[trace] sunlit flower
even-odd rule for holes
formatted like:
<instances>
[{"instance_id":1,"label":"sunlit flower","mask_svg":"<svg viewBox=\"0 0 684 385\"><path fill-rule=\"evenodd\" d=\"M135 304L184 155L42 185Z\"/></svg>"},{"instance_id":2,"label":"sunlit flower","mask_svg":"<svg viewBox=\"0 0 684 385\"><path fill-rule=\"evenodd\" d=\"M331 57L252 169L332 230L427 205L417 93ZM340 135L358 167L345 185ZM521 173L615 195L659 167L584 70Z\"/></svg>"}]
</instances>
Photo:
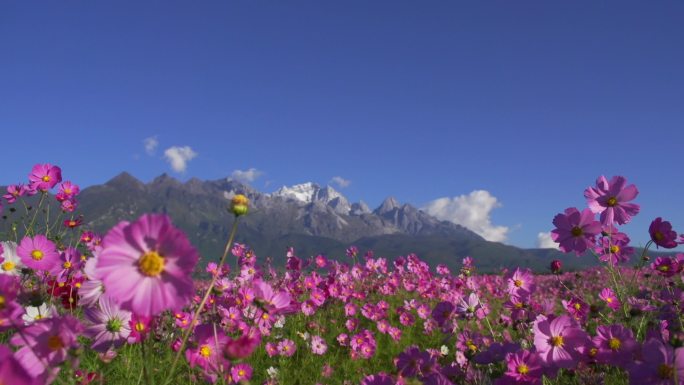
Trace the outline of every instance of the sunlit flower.
<instances>
[{"instance_id":1,"label":"sunlit flower","mask_svg":"<svg viewBox=\"0 0 684 385\"><path fill-rule=\"evenodd\" d=\"M105 236L96 268L97 277L104 283L108 296L120 303L122 308L143 316L154 316L165 310L178 310L189 302L194 293L191 274L198 260L198 255L183 232L173 226L168 216L162 215L146 214L134 223L121 222Z\"/></svg>"}]
</instances>

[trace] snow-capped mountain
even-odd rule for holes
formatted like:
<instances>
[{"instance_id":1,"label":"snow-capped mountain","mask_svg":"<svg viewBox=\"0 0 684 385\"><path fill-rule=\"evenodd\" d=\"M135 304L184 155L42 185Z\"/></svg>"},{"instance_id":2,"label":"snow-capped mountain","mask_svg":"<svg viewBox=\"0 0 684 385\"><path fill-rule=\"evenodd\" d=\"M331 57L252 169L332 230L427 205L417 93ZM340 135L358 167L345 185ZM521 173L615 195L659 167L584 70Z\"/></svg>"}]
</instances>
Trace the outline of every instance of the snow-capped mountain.
<instances>
[{"instance_id":1,"label":"snow-capped mountain","mask_svg":"<svg viewBox=\"0 0 684 385\"><path fill-rule=\"evenodd\" d=\"M270 195L272 197L290 200L301 205L318 204L331 207L337 214L349 215L352 211L352 206L346 198L339 192L329 186L322 187L317 184L310 182L299 184L290 187L284 186L279 189ZM354 211L359 213L359 210Z\"/></svg>"}]
</instances>

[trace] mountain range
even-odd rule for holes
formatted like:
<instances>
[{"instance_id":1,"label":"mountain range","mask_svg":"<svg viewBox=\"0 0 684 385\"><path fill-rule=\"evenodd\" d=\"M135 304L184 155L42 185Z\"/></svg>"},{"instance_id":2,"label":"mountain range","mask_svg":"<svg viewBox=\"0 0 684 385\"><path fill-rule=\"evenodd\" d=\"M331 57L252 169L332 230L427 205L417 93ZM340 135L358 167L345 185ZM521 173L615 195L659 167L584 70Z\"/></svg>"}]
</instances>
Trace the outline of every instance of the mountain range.
<instances>
[{"instance_id":1,"label":"mountain range","mask_svg":"<svg viewBox=\"0 0 684 385\"><path fill-rule=\"evenodd\" d=\"M106 183L85 188L79 196L79 212L83 213L87 226L103 234L121 220L136 220L142 213L153 212L168 214L176 225L186 232L205 260L216 260L220 258L234 217L228 210L230 198L236 194L245 194L250 200L250 213L242 218L235 242L248 244L260 258L271 257L275 264L284 264L286 249L291 246L301 258L322 254L339 259L346 259L345 250L351 245L357 246L362 253L371 249L375 255L391 258L414 253L432 265L441 263L458 270L464 257L471 255L480 271L493 272L516 266L529 267L537 271L545 271L552 259L560 259L566 268L572 270L596 264L594 257L568 255L552 249L523 249L496 242L490 242L463 226L440 220L409 204L402 204L392 197L385 199L380 206L372 210L363 202L349 202L342 194L331 187L308 183L281 188L272 193L262 193L247 185L228 178L204 181L195 178L182 182L164 173L148 183L144 183L124 171Z\"/></svg>"}]
</instances>

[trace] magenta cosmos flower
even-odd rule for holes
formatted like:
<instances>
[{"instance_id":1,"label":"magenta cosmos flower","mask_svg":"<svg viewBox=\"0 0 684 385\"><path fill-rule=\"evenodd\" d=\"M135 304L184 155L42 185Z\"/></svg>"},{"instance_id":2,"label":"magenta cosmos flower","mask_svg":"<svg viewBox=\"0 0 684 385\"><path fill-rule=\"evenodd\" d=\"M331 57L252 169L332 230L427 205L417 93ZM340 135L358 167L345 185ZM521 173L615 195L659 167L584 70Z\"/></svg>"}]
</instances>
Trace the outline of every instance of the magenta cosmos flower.
<instances>
[{"instance_id":1,"label":"magenta cosmos flower","mask_svg":"<svg viewBox=\"0 0 684 385\"><path fill-rule=\"evenodd\" d=\"M560 250L567 253L574 251L578 255L583 253L593 245L595 236L601 232L601 224L593 218L595 217L589 209L585 209L581 212L575 208L568 208L562 213L556 215L552 222L557 228L551 231L551 237L553 241L559 243Z\"/></svg>"},{"instance_id":2,"label":"magenta cosmos flower","mask_svg":"<svg viewBox=\"0 0 684 385\"><path fill-rule=\"evenodd\" d=\"M593 343L597 346L598 350L595 357L598 363L613 365L625 368L629 364L633 362L633 355L639 347L632 331L621 325L599 325L596 331L597 336L593 338Z\"/></svg>"},{"instance_id":3,"label":"magenta cosmos flower","mask_svg":"<svg viewBox=\"0 0 684 385\"><path fill-rule=\"evenodd\" d=\"M33 385L37 383L27 372L18 361L14 358L13 353L6 345L0 345L0 383L4 384L21 385Z\"/></svg>"},{"instance_id":4,"label":"magenta cosmos flower","mask_svg":"<svg viewBox=\"0 0 684 385\"><path fill-rule=\"evenodd\" d=\"M628 223L632 217L638 214L640 206L636 204L628 202L636 198L638 194L638 190L634 184L626 186L626 178L619 176L613 176L609 182L604 175L597 179L595 187L588 187L584 193L589 207L593 213L600 214L601 222L605 225L609 225L616 222L621 225Z\"/></svg>"},{"instance_id":5,"label":"magenta cosmos flower","mask_svg":"<svg viewBox=\"0 0 684 385\"><path fill-rule=\"evenodd\" d=\"M649 233L653 242L659 247L668 248L673 248L677 247L677 234L674 230L673 232L671 223L667 221L663 221L661 217L657 217L651 224L649 228Z\"/></svg>"},{"instance_id":6,"label":"magenta cosmos flower","mask_svg":"<svg viewBox=\"0 0 684 385\"><path fill-rule=\"evenodd\" d=\"M50 271L59 263L59 254L56 250L55 244L49 240L43 235L37 235L32 238L28 237L24 237L17 248L17 253L21 259L21 262L28 267L35 270Z\"/></svg>"},{"instance_id":7,"label":"magenta cosmos flower","mask_svg":"<svg viewBox=\"0 0 684 385\"><path fill-rule=\"evenodd\" d=\"M533 326L534 336L534 344L539 355L543 362L563 368L572 368L576 366L579 361L580 355L577 349L583 346L588 341L588 336L571 317L565 315L551 319L543 316L538 317Z\"/></svg>"},{"instance_id":8,"label":"magenta cosmos flower","mask_svg":"<svg viewBox=\"0 0 684 385\"><path fill-rule=\"evenodd\" d=\"M20 348L15 355L17 359L33 378L41 377L46 381L54 377L59 370L58 366L67 359L69 350L78 347L77 334L82 330L82 326L76 318L69 316L65 316L61 318L51 318L38 321L23 329L21 334L15 334L11 339L12 344ZM50 370L46 370L46 363Z\"/></svg>"},{"instance_id":9,"label":"magenta cosmos flower","mask_svg":"<svg viewBox=\"0 0 684 385\"><path fill-rule=\"evenodd\" d=\"M108 296L121 304L122 308L142 316L154 316L166 310L179 310L189 302L194 293L191 275L199 256L183 232L173 226L168 216L162 215L146 214L134 223L121 222L104 237L102 249L98 256L97 274L104 284Z\"/></svg>"},{"instance_id":10,"label":"magenta cosmos flower","mask_svg":"<svg viewBox=\"0 0 684 385\"><path fill-rule=\"evenodd\" d=\"M62 181L61 170L58 166L54 166L50 164L36 164L29 175L30 184L33 189L42 191L46 191L52 188L57 184Z\"/></svg>"},{"instance_id":11,"label":"magenta cosmos flower","mask_svg":"<svg viewBox=\"0 0 684 385\"><path fill-rule=\"evenodd\" d=\"M642 361L631 366L629 371L631 384L670 385L674 384L675 373L679 380L679 384L684 384L684 348L679 348L675 350L668 344L656 338L652 338L644 342L642 349Z\"/></svg>"},{"instance_id":12,"label":"magenta cosmos flower","mask_svg":"<svg viewBox=\"0 0 684 385\"><path fill-rule=\"evenodd\" d=\"M537 354L526 350L520 350L514 353L508 353L506 356L506 364L507 370L502 378L497 380L496 385L521 384L541 384L544 371L542 365L543 364Z\"/></svg>"}]
</instances>

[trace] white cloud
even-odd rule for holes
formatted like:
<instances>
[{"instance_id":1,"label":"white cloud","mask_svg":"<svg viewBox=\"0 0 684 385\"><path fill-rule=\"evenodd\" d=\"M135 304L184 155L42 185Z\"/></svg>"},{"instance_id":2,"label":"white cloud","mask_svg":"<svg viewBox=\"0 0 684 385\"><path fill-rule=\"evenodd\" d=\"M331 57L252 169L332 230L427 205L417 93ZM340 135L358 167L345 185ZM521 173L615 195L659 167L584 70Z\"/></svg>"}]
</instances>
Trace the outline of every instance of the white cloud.
<instances>
[{"instance_id":1,"label":"white cloud","mask_svg":"<svg viewBox=\"0 0 684 385\"><path fill-rule=\"evenodd\" d=\"M169 163L174 171L181 173L185 171L187 167L187 163L198 155L197 153L192 150L189 146L177 147L179 146L174 146L165 150L164 154L165 158Z\"/></svg>"},{"instance_id":2,"label":"white cloud","mask_svg":"<svg viewBox=\"0 0 684 385\"><path fill-rule=\"evenodd\" d=\"M231 175L231 179L233 179L245 183L251 183L263 174L262 172L254 168L251 168L247 170L234 170Z\"/></svg>"},{"instance_id":3,"label":"white cloud","mask_svg":"<svg viewBox=\"0 0 684 385\"><path fill-rule=\"evenodd\" d=\"M559 244L555 242L552 240L550 232L540 232L537 236L537 247L539 248L558 249Z\"/></svg>"},{"instance_id":4,"label":"white cloud","mask_svg":"<svg viewBox=\"0 0 684 385\"><path fill-rule=\"evenodd\" d=\"M337 186L341 188L345 188L349 186L351 183L351 181L343 178L339 176L336 176L331 179L330 183L336 184Z\"/></svg>"},{"instance_id":5,"label":"white cloud","mask_svg":"<svg viewBox=\"0 0 684 385\"><path fill-rule=\"evenodd\" d=\"M492 196L488 191L482 190L476 190L467 195L463 195L451 198L446 197L437 199L430 202L422 209L429 214L441 220L447 220L460 225L464 226L490 241L501 242L505 241L510 228L505 226L496 226L491 223L490 214L493 209L501 206L496 197Z\"/></svg>"},{"instance_id":6,"label":"white cloud","mask_svg":"<svg viewBox=\"0 0 684 385\"><path fill-rule=\"evenodd\" d=\"M154 155L159 143L158 144L157 136L153 136L147 138L143 141L145 148L146 153L151 156Z\"/></svg>"}]
</instances>

